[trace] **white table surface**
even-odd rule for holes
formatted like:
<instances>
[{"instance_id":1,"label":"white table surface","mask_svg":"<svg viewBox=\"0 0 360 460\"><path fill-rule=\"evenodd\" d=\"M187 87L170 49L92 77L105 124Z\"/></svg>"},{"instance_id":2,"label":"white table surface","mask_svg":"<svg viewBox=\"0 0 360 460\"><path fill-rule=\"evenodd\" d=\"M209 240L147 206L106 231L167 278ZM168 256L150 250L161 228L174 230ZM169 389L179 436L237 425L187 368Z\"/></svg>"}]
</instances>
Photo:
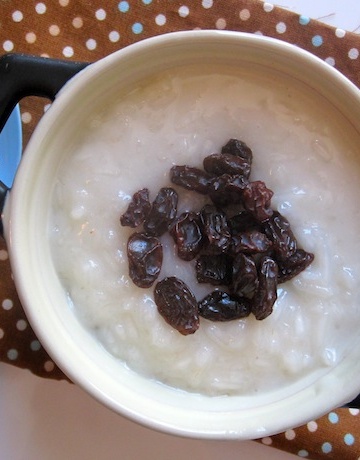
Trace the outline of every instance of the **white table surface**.
<instances>
[{"instance_id":1,"label":"white table surface","mask_svg":"<svg viewBox=\"0 0 360 460\"><path fill-rule=\"evenodd\" d=\"M55 382L35 377L31 373L0 363L0 460L171 460L251 460L288 460L299 458L283 452L254 442L212 442L182 439L154 432L139 426L109 411L91 398L76 386L65 382ZM276 0L275 4L343 29L360 33L360 0Z\"/></svg>"}]
</instances>

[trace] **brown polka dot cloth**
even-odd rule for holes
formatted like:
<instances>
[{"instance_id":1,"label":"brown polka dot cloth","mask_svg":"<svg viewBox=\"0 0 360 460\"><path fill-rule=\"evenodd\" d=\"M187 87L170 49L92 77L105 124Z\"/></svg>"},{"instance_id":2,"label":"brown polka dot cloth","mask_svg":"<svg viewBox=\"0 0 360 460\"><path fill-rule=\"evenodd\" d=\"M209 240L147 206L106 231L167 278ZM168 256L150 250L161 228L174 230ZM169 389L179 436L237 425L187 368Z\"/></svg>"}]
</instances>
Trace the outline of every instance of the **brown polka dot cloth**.
<instances>
[{"instance_id":1,"label":"brown polka dot cloth","mask_svg":"<svg viewBox=\"0 0 360 460\"><path fill-rule=\"evenodd\" d=\"M327 26L305 16L296 14L259 0L110 0L49 0L39 1L8 0L0 2L0 46L2 53L17 52L72 60L93 62L125 46L148 37L173 31L196 29L222 29L249 32L278 38L308 50L339 70L356 84L360 86L360 37L353 33ZM55 379L66 379L63 373L49 357L37 339L28 323L14 287L5 241L0 241L0 360L31 371L39 376ZM317 420L309 421L306 425L275 436L258 440L264 444L290 452L300 457L312 459L360 459L360 410L340 408ZM49 101L31 97L21 102L24 147ZM239 460L242 451L239 447Z\"/></svg>"}]
</instances>

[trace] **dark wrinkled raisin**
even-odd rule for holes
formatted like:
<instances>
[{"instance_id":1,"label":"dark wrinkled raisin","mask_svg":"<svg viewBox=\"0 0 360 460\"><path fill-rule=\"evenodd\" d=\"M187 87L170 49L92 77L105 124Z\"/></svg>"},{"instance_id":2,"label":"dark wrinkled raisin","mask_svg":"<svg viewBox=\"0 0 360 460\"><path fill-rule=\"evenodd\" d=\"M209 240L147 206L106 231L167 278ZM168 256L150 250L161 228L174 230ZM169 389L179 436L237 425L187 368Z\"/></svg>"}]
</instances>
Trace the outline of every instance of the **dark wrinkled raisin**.
<instances>
[{"instance_id":1,"label":"dark wrinkled raisin","mask_svg":"<svg viewBox=\"0 0 360 460\"><path fill-rule=\"evenodd\" d=\"M228 321L248 317L251 311L250 303L244 299L240 299L222 291L213 291L198 303L199 315L211 321Z\"/></svg>"},{"instance_id":2,"label":"dark wrinkled raisin","mask_svg":"<svg viewBox=\"0 0 360 460\"><path fill-rule=\"evenodd\" d=\"M193 334L199 327L198 305L195 297L185 283L176 277L168 277L157 283L154 292L154 299L159 312L168 324L184 335Z\"/></svg>"},{"instance_id":3,"label":"dark wrinkled raisin","mask_svg":"<svg viewBox=\"0 0 360 460\"><path fill-rule=\"evenodd\" d=\"M248 178L250 174L251 168L251 163L247 160L239 156L224 153L220 154L215 153L204 158L203 163L204 168L208 173L216 175L228 174L233 175L242 175Z\"/></svg>"},{"instance_id":4,"label":"dark wrinkled raisin","mask_svg":"<svg viewBox=\"0 0 360 460\"><path fill-rule=\"evenodd\" d=\"M275 253L277 260L281 261L285 261L289 258L296 252L297 248L297 241L292 231L289 221L277 211L274 211L272 216L270 218L263 222L263 230L267 236L273 243L273 249Z\"/></svg>"},{"instance_id":5,"label":"dark wrinkled raisin","mask_svg":"<svg viewBox=\"0 0 360 460\"><path fill-rule=\"evenodd\" d=\"M259 285L253 300L252 303L252 312L255 316L257 320L263 320L271 314L273 310L273 306L277 298L277 287L278 267L276 263L272 258L265 256L260 262L258 274L259 280Z\"/></svg>"},{"instance_id":6,"label":"dark wrinkled raisin","mask_svg":"<svg viewBox=\"0 0 360 460\"><path fill-rule=\"evenodd\" d=\"M129 264L129 273L130 277L136 286L143 288L147 288L151 286L159 275L161 268L163 256L162 246L158 238L141 233L134 233L129 238L127 246L127 252Z\"/></svg>"},{"instance_id":7,"label":"dark wrinkled raisin","mask_svg":"<svg viewBox=\"0 0 360 460\"><path fill-rule=\"evenodd\" d=\"M244 297L248 299L252 299L257 291L259 282L258 279L258 275L256 265L254 261L251 257L244 254L239 254L234 259L232 271L233 271L232 278L232 289L235 294L240 297Z\"/></svg>"},{"instance_id":8,"label":"dark wrinkled raisin","mask_svg":"<svg viewBox=\"0 0 360 460\"><path fill-rule=\"evenodd\" d=\"M120 218L120 222L122 226L128 226L132 228L137 227L143 223L148 214L150 210L151 206L149 199L149 191L147 188L143 188L134 194L130 203L126 211Z\"/></svg>"},{"instance_id":9,"label":"dark wrinkled raisin","mask_svg":"<svg viewBox=\"0 0 360 460\"><path fill-rule=\"evenodd\" d=\"M221 148L221 153L226 153L238 156L250 162L250 164L251 164L253 156L252 151L247 145L246 143L240 140L236 139L231 139Z\"/></svg>"},{"instance_id":10,"label":"dark wrinkled raisin","mask_svg":"<svg viewBox=\"0 0 360 460\"><path fill-rule=\"evenodd\" d=\"M228 223L230 228L233 235L237 233L252 230L256 230L261 231L261 225L258 220L255 219L252 213L244 210L234 215L228 219Z\"/></svg>"},{"instance_id":11,"label":"dark wrinkled raisin","mask_svg":"<svg viewBox=\"0 0 360 460\"><path fill-rule=\"evenodd\" d=\"M184 165L180 166L175 165L170 170L170 179L173 183L178 185L186 189L195 191L201 194L207 194L208 192L209 181L213 176L198 168Z\"/></svg>"},{"instance_id":12,"label":"dark wrinkled raisin","mask_svg":"<svg viewBox=\"0 0 360 460\"><path fill-rule=\"evenodd\" d=\"M216 205L221 206L226 206L230 204L238 203L241 201L243 193L249 182L245 176L237 175L222 174L221 176L217 176L211 179L210 180L208 186L208 193L211 199Z\"/></svg>"},{"instance_id":13,"label":"dark wrinkled raisin","mask_svg":"<svg viewBox=\"0 0 360 460\"><path fill-rule=\"evenodd\" d=\"M236 254L242 252L246 254L252 254L263 253L268 252L272 245L271 241L267 238L265 234L257 230L246 231L240 232L232 236L231 249L231 253Z\"/></svg>"},{"instance_id":14,"label":"dark wrinkled raisin","mask_svg":"<svg viewBox=\"0 0 360 460\"><path fill-rule=\"evenodd\" d=\"M225 254L214 255L210 255L202 254L196 261L195 268L196 276L198 283L208 283L212 285L230 285L232 278L232 258Z\"/></svg>"},{"instance_id":15,"label":"dark wrinkled raisin","mask_svg":"<svg viewBox=\"0 0 360 460\"><path fill-rule=\"evenodd\" d=\"M152 204L150 211L144 223L144 230L151 235L160 236L168 230L169 226L176 216L178 200L178 194L173 188L161 188Z\"/></svg>"},{"instance_id":16,"label":"dark wrinkled raisin","mask_svg":"<svg viewBox=\"0 0 360 460\"><path fill-rule=\"evenodd\" d=\"M202 209L200 213L203 229L204 239L205 237L206 250L215 254L228 251L231 241L231 235L229 227L228 227L226 214L222 211L211 205L205 205Z\"/></svg>"},{"instance_id":17,"label":"dark wrinkled raisin","mask_svg":"<svg viewBox=\"0 0 360 460\"><path fill-rule=\"evenodd\" d=\"M307 268L314 260L314 254L308 252L302 249L297 249L289 258L283 261L278 262L279 269L278 278L278 283L282 283L291 279Z\"/></svg>"},{"instance_id":18,"label":"dark wrinkled raisin","mask_svg":"<svg viewBox=\"0 0 360 460\"><path fill-rule=\"evenodd\" d=\"M204 238L202 233L200 219L198 214L194 212L186 212L179 215L171 225L170 232L175 242L179 258L189 261L195 258L198 254L202 247Z\"/></svg>"},{"instance_id":19,"label":"dark wrinkled raisin","mask_svg":"<svg viewBox=\"0 0 360 460\"><path fill-rule=\"evenodd\" d=\"M255 218L261 222L267 219L271 216L273 211L270 206L273 194L272 190L268 189L263 181L253 181L255 182L250 182L244 190L242 196L244 206L247 210L253 214Z\"/></svg>"}]
</instances>

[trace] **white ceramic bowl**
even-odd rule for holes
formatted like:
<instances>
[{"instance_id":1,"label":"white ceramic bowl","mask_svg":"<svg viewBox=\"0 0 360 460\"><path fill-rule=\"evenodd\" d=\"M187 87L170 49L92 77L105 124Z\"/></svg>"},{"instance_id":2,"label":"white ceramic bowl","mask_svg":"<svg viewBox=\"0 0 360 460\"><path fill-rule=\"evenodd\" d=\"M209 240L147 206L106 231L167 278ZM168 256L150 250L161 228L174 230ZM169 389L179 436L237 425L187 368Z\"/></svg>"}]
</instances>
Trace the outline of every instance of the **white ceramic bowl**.
<instances>
[{"instance_id":1,"label":"white ceramic bowl","mask_svg":"<svg viewBox=\"0 0 360 460\"><path fill-rule=\"evenodd\" d=\"M336 113L343 114L351 125L360 133L360 94L356 87L334 69L312 55L286 43L259 36L232 32L208 31L171 33L143 41L119 51L90 66L75 77L62 89L52 106L40 122L28 145L5 208L5 228L16 285L27 315L38 337L54 360L69 377L98 400L120 414L149 427L177 435L213 439L252 439L274 434L309 421L354 398L360 390L360 349L357 338L351 350L339 364L316 376L305 377L284 388L259 395L245 396L213 397L190 393L161 385L129 370L117 362L80 323L68 306L66 294L58 278L53 262L47 234L49 210L54 176L63 159L62 155L76 134L76 124L83 114L96 109L99 100L116 89L125 89L173 67L201 62L219 65L228 64L252 68L272 69L301 82L322 96L332 104Z\"/></svg>"}]
</instances>

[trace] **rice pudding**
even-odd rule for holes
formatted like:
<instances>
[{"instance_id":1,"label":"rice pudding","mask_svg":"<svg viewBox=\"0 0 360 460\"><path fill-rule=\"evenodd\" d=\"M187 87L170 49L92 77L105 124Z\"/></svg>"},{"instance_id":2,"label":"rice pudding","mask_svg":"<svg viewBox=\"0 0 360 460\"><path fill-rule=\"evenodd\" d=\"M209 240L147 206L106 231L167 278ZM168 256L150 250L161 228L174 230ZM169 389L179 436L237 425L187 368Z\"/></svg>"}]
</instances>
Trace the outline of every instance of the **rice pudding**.
<instances>
[{"instance_id":1,"label":"rice pudding","mask_svg":"<svg viewBox=\"0 0 360 460\"><path fill-rule=\"evenodd\" d=\"M49 230L55 266L69 298L69 305L87 330L97 338L112 355L131 369L162 383L183 390L211 395L248 395L280 388L321 370L325 373L343 358L356 336L359 299L356 284L360 269L360 243L348 228L360 224L360 212L358 208L360 169L357 153L360 137L332 106L301 83L266 69L262 72L228 67L195 66L175 69L134 87L125 94L105 98L96 111L81 122L76 138L69 143L66 158L58 170L52 201ZM229 138L243 139L253 150L252 180L263 180L274 192L272 207L279 210L290 222L300 245L315 254L315 260L306 270L292 280L280 285L273 313L262 322L250 317L225 323L215 323L202 319L200 329L192 336L183 336L169 326L158 313L153 297L153 289L137 288L129 278L126 248L132 229L120 226L119 218L125 211L133 193L146 186L153 200L160 187L170 186L169 171L174 164L201 165L205 156L218 151ZM194 262L184 262L177 257L172 239L166 234L163 239L164 259L159 280L167 276L176 276L185 282L199 299L212 290L209 286L197 284L194 273ZM204 203L205 197L179 189L179 212L200 209Z\"/></svg>"}]
</instances>

